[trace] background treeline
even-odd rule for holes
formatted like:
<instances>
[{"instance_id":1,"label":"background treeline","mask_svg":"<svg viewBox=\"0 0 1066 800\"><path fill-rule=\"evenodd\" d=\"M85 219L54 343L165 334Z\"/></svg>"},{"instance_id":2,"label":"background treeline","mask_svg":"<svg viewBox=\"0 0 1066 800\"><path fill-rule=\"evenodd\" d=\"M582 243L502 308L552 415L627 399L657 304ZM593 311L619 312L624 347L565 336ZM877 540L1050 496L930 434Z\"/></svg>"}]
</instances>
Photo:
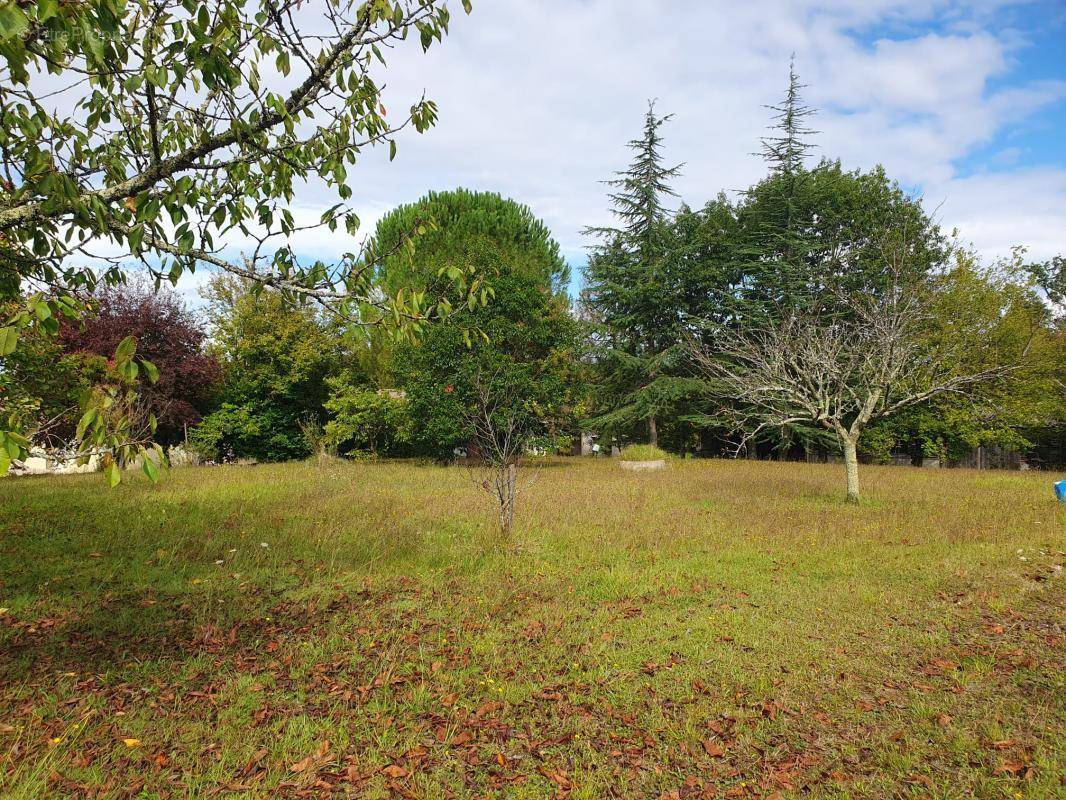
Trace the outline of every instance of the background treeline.
<instances>
[{"instance_id":1,"label":"background treeline","mask_svg":"<svg viewBox=\"0 0 1066 800\"><path fill-rule=\"evenodd\" d=\"M720 192L701 207L675 205L671 182L683 167L664 164L664 118L650 105L629 166L607 182L614 226L589 229L590 259L576 300L571 298L569 269L549 231L524 205L491 193L460 190L430 194L383 217L374 234L374 284L383 297L403 292L439 297L452 313L402 338L387 323L369 327L230 276L215 276L206 291L206 314L190 314L176 295L143 282L104 289L86 298L89 311L79 322L62 321L58 337L32 336L4 362L0 383L7 404L26 408L60 437L73 435L72 410L124 335L136 336L139 352L158 366L161 380L146 390L164 445L186 441L211 459L298 460L319 451L447 459L472 440L470 413L476 387L491 382L522 398L519 413L540 451L569 451L582 430L596 431L602 444L648 442L678 453L735 454L736 431L725 425L721 398L693 362L693 347L714 350L713 331L773 322L800 312L829 320L844 312L839 297L884 295L902 276L929 291L927 335L960 361L959 370L977 372L985 365L1015 363L1019 367L966 393L946 393L869 426L859 446L866 459L885 462L893 453L952 460L980 445L999 445L1030 454L1035 462L1062 462L1066 413L1066 331L1062 259L1028 264L1022 251L996 264L983 264L880 168L854 171L827 157L810 166L807 119L795 75L762 150L769 169L762 180L732 199ZM838 444L826 431L800 425L765 430L745 444L748 454L786 457L833 453ZM454 278L461 273L485 277L478 298L463 294Z\"/></svg>"},{"instance_id":2,"label":"background treeline","mask_svg":"<svg viewBox=\"0 0 1066 800\"><path fill-rule=\"evenodd\" d=\"M429 195L415 204L399 207L380 221L375 236L380 252L391 253L377 265L377 284L390 295L400 291L449 293L448 271L472 268L488 277L485 302L462 304L446 320L427 326L416 339L396 337L386 326L368 327L335 319L310 307L292 309L278 296L225 277L214 280L209 291L214 350L224 369L219 405L194 432L194 444L211 457L250 457L270 460L303 457L319 446L346 455L361 453L449 458L472 438L467 409L473 401L474 382L480 373L515 388L526 404L522 411L541 431L539 446L554 449L576 429L582 412L574 397L582 382L570 378L580 361L576 350L580 340L566 292L568 269L547 229L527 208L494 194L459 191ZM401 246L407 231L422 226L415 250Z\"/></svg>"},{"instance_id":3,"label":"background treeline","mask_svg":"<svg viewBox=\"0 0 1066 800\"><path fill-rule=\"evenodd\" d=\"M590 256L580 314L589 323L597 361L595 406L590 425L616 439L656 442L671 450L717 454L738 453L729 404L692 364L692 350L715 353L714 331L770 329L794 317L819 320L823 329L850 313L856 298L885 298L905 287L919 287L929 352L957 363L947 365L957 374L976 374L1010 364L1016 368L960 392L947 392L872 424L860 441L860 453L870 460L887 461L894 452L920 458L958 459L979 445L995 445L1032 453L1037 461L1062 461L1066 399L1066 346L1062 314L1062 259L1029 265L1020 249L1010 259L987 265L942 229L917 200L902 190L881 168L851 171L828 157L808 168L810 110L802 105L794 72L784 101L775 108L775 128L761 144L768 175L733 200L721 193L698 210L684 205L670 213L671 181L682 167L663 165L661 129L670 117L658 117L649 106L641 136L630 143L634 160L608 184L616 226L588 230L599 239ZM799 457L838 451L837 439L827 430L799 424L764 430L743 444L749 454Z\"/></svg>"}]
</instances>

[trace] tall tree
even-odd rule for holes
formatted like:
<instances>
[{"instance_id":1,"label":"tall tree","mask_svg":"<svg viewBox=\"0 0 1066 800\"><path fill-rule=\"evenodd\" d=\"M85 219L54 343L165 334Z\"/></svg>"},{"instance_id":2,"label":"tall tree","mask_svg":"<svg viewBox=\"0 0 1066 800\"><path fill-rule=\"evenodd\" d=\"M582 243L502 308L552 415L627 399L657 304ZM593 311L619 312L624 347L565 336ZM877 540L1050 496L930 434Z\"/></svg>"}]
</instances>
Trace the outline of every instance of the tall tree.
<instances>
[{"instance_id":1,"label":"tall tree","mask_svg":"<svg viewBox=\"0 0 1066 800\"><path fill-rule=\"evenodd\" d=\"M772 112L770 133L761 139L760 155L770 168L768 176L745 193L742 235L737 239L736 256L743 266L745 288L738 299L743 302L743 314L774 314L774 307L791 307L800 302L804 292L807 253L818 244L811 224L816 219L818 202L824 199L825 184L820 187L811 186L818 170L810 171L803 162L814 146L808 138L817 132L807 127L806 120L817 112L802 101L802 90L807 86L799 81L794 57L790 60L788 84L784 97L778 104L766 107Z\"/></svg>"},{"instance_id":2,"label":"tall tree","mask_svg":"<svg viewBox=\"0 0 1066 800\"><path fill-rule=\"evenodd\" d=\"M627 144L634 154L630 166L605 183L613 189L608 195L618 226L588 227L585 233L601 240L592 247L586 273L586 300L606 328L602 358L605 371L605 384L611 391L610 407L594 422L609 429L623 430L642 420L646 424L649 443L658 444L658 418L676 395L667 377L677 339L678 316L669 296L669 283L663 279L664 260L669 250L667 197L676 196L669 182L679 174L682 165L664 166L662 127L672 116L657 116L653 102L649 102L641 136Z\"/></svg>"},{"instance_id":3,"label":"tall tree","mask_svg":"<svg viewBox=\"0 0 1066 800\"><path fill-rule=\"evenodd\" d=\"M898 280L911 271L900 268L908 256L893 247L884 270L895 277L892 289L875 296L856 292L842 295L840 305L850 313L834 316L803 309L780 320L755 320L718 332L713 349L696 344L692 350L715 393L723 400L717 422L730 421L741 436L741 444L766 429L797 425L816 426L836 436L844 456L848 502L859 501L858 445L869 424L942 396L972 395L974 389L1012 373L1024 352L999 353L972 366L967 360L974 343L935 335L935 321L930 312L938 287L927 279L916 282Z\"/></svg>"},{"instance_id":4,"label":"tall tree","mask_svg":"<svg viewBox=\"0 0 1066 800\"><path fill-rule=\"evenodd\" d=\"M522 408L515 409L523 429L546 435L570 433L571 387L565 380L572 358L575 336L566 287L569 270L550 231L527 207L494 193L459 190L431 193L412 204L399 207L382 219L375 232L377 246L388 249L414 220L423 220L428 228L413 254L401 249L382 262L379 279L384 288L405 284L421 292L452 270L470 270L485 277L485 303L467 302L442 321L427 328L417 340L401 343L391 359L396 385L406 392L410 416L417 421L413 444L424 454L449 459L455 446L464 446L474 438L479 376L492 376L491 391L507 386L506 397L522 397Z\"/></svg>"},{"instance_id":5,"label":"tall tree","mask_svg":"<svg viewBox=\"0 0 1066 800\"><path fill-rule=\"evenodd\" d=\"M807 127L806 120L818 112L804 103L801 94L807 85L801 83L795 68L795 54L790 59L788 88L783 99L779 104L767 106L773 113L773 134L761 139L761 156L769 163L772 174L795 175L803 169L803 161L814 146L806 138L818 132Z\"/></svg>"}]
</instances>

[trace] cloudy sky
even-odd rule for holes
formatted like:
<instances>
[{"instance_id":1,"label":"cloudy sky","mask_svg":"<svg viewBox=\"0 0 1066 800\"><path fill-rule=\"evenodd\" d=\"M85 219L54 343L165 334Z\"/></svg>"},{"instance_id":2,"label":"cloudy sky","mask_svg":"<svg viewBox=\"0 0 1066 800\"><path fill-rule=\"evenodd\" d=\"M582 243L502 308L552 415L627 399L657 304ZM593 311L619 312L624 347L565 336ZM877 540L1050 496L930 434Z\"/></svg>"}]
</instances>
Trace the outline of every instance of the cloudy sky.
<instances>
[{"instance_id":1,"label":"cloudy sky","mask_svg":"<svg viewBox=\"0 0 1066 800\"><path fill-rule=\"evenodd\" d=\"M1027 245L1035 258L1066 252L1066 11L1065 0L953 2L949 0L693 0L474 0L474 14L465 16L454 1L452 33L424 56L417 46L402 46L391 53L386 80L388 104L403 109L424 90L440 105L440 123L426 134L403 133L396 160L389 164L384 151L367 154L348 175L366 231L386 209L431 190L457 187L498 191L529 205L550 226L577 274L584 259L582 228L608 219L602 180L628 162L625 143L637 133L648 98L657 98L659 111L675 115L665 130L667 159L685 164L676 188L682 201L698 206L721 190L734 193L760 178L765 167L753 153L769 119L765 104L776 102L785 90L789 56L794 52L809 104L817 108L817 156L839 157L848 168L869 168L878 163L989 259L1007 253L1014 244ZM296 244L308 256L331 256L341 243L338 237L311 231ZM301 194L298 215L311 219L336 200L328 191L309 186Z\"/></svg>"}]
</instances>

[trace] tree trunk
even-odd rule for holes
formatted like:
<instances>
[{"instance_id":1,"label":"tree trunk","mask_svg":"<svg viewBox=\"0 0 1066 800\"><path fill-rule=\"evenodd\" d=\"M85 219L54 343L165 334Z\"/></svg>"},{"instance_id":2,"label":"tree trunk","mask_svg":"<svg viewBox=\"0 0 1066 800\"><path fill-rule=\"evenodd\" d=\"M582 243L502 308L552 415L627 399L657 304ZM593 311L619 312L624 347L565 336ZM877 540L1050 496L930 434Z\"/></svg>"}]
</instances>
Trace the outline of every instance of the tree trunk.
<instances>
[{"instance_id":1,"label":"tree trunk","mask_svg":"<svg viewBox=\"0 0 1066 800\"><path fill-rule=\"evenodd\" d=\"M658 446L658 437L657 422L655 416L648 417L649 444L653 446Z\"/></svg>"},{"instance_id":2,"label":"tree trunk","mask_svg":"<svg viewBox=\"0 0 1066 800\"><path fill-rule=\"evenodd\" d=\"M857 450L857 438L849 435L840 436L843 448L847 480L847 503L859 503L859 484Z\"/></svg>"},{"instance_id":3,"label":"tree trunk","mask_svg":"<svg viewBox=\"0 0 1066 800\"><path fill-rule=\"evenodd\" d=\"M499 504L499 519L501 528L505 536L510 536L513 525L517 487L517 473L518 469L516 463L511 463L502 466L497 473L497 497Z\"/></svg>"}]
</instances>

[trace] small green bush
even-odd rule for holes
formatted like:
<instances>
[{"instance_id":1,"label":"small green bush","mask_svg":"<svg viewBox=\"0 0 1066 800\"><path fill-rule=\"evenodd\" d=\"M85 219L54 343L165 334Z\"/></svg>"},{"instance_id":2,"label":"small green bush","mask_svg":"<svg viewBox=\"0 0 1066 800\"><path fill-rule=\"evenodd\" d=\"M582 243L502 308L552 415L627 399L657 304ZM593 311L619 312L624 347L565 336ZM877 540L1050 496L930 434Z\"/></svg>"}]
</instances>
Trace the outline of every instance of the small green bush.
<instances>
[{"instance_id":1,"label":"small green bush","mask_svg":"<svg viewBox=\"0 0 1066 800\"><path fill-rule=\"evenodd\" d=\"M621 459L629 461L649 461L667 459L670 457L667 452L655 446L646 444L626 446L621 452Z\"/></svg>"}]
</instances>

